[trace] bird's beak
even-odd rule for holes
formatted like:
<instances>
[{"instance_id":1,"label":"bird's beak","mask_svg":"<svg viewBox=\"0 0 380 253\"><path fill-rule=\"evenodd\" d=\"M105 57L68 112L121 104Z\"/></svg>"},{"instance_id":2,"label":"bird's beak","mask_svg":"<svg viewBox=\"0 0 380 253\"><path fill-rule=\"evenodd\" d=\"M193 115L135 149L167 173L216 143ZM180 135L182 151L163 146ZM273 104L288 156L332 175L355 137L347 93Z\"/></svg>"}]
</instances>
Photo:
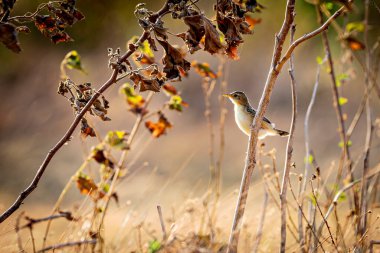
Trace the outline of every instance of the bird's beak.
<instances>
[{"instance_id":1,"label":"bird's beak","mask_svg":"<svg viewBox=\"0 0 380 253\"><path fill-rule=\"evenodd\" d=\"M230 98L231 95L229 94L223 94L224 97L229 98Z\"/></svg>"}]
</instances>

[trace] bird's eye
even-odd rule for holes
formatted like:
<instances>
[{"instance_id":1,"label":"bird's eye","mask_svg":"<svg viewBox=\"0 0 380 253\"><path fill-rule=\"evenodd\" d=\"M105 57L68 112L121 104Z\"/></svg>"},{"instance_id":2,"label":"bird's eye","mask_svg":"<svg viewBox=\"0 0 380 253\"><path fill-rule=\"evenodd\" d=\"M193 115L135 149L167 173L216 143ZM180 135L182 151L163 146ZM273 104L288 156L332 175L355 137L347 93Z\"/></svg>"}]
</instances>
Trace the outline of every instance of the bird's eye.
<instances>
[{"instance_id":1,"label":"bird's eye","mask_svg":"<svg viewBox=\"0 0 380 253\"><path fill-rule=\"evenodd\" d=\"M235 94L232 96L236 98L238 96Z\"/></svg>"}]
</instances>

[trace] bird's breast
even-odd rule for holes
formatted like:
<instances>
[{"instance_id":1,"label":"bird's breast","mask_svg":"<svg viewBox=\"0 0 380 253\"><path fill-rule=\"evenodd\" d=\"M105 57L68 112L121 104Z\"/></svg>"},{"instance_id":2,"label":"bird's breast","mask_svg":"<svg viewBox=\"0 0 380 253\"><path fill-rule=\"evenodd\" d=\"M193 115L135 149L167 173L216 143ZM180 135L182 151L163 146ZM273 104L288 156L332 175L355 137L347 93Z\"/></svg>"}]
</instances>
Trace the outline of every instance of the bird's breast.
<instances>
[{"instance_id":1,"label":"bird's breast","mask_svg":"<svg viewBox=\"0 0 380 253\"><path fill-rule=\"evenodd\" d=\"M253 115L252 115L246 111L244 107L242 106L235 105L234 107L235 115L235 120L238 126L245 134L249 135L250 133L250 126L253 120Z\"/></svg>"}]
</instances>

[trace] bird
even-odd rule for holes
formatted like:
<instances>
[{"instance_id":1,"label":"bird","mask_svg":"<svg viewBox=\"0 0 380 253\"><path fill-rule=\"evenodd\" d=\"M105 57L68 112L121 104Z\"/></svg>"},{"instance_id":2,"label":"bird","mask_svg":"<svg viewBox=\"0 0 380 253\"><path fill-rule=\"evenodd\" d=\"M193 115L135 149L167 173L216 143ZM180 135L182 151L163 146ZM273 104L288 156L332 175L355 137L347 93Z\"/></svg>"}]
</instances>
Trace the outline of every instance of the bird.
<instances>
[{"instance_id":1,"label":"bird","mask_svg":"<svg viewBox=\"0 0 380 253\"><path fill-rule=\"evenodd\" d=\"M250 136L250 127L256 114L256 110L251 106L247 97L244 92L236 91L231 93L222 95L228 98L234 105L234 114L236 123L242 132L249 136ZM262 125L258 135L258 139L261 140L268 136L280 136L285 137L289 135L289 133L285 131L276 128L274 124L270 120L265 117L263 117Z\"/></svg>"}]
</instances>

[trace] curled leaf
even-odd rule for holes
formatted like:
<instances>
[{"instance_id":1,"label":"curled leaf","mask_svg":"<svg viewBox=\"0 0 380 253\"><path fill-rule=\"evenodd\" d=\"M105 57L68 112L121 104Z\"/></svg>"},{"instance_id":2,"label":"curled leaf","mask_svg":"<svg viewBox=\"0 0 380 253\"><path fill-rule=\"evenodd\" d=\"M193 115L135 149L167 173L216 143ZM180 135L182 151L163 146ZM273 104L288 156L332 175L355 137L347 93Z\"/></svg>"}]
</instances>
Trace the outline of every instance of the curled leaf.
<instances>
[{"instance_id":1,"label":"curled leaf","mask_svg":"<svg viewBox=\"0 0 380 253\"><path fill-rule=\"evenodd\" d=\"M171 128L172 126L171 124L164 115L160 112L159 114L159 118L158 122L154 123L155 122L149 121L145 122L145 126L148 128L151 133L153 137L157 138L164 134L166 134L166 129Z\"/></svg>"},{"instance_id":2,"label":"curled leaf","mask_svg":"<svg viewBox=\"0 0 380 253\"><path fill-rule=\"evenodd\" d=\"M180 73L180 69L184 71L186 74L190 67L190 63L186 60L185 60L183 55L180 50L169 44L167 41L163 40L158 40L158 41L164 49L165 50L165 54L163 58L162 59L164 66L163 72L166 74L166 78L170 80L170 79L181 78Z\"/></svg>"},{"instance_id":3,"label":"curled leaf","mask_svg":"<svg viewBox=\"0 0 380 253\"><path fill-rule=\"evenodd\" d=\"M22 50L21 49L18 39L18 32L16 28L17 27L12 24L8 23L4 23L0 22L0 41L9 49L16 53L18 53Z\"/></svg>"},{"instance_id":4,"label":"curled leaf","mask_svg":"<svg viewBox=\"0 0 380 253\"><path fill-rule=\"evenodd\" d=\"M91 156L94 160L100 164L102 164L106 166L107 167L112 168L114 167L114 163L106 157L104 153L104 149L100 146L96 146L98 147L94 147L91 152Z\"/></svg>"},{"instance_id":5,"label":"curled leaf","mask_svg":"<svg viewBox=\"0 0 380 253\"><path fill-rule=\"evenodd\" d=\"M178 94L178 92L176 88L172 85L168 84L164 84L163 86L164 92L170 96L173 96Z\"/></svg>"},{"instance_id":6,"label":"curled leaf","mask_svg":"<svg viewBox=\"0 0 380 253\"><path fill-rule=\"evenodd\" d=\"M84 138L88 137L86 136L95 137L96 135L96 134L93 128L90 126L89 125L86 119L84 118L82 118L81 123L81 133Z\"/></svg>"}]
</instances>

